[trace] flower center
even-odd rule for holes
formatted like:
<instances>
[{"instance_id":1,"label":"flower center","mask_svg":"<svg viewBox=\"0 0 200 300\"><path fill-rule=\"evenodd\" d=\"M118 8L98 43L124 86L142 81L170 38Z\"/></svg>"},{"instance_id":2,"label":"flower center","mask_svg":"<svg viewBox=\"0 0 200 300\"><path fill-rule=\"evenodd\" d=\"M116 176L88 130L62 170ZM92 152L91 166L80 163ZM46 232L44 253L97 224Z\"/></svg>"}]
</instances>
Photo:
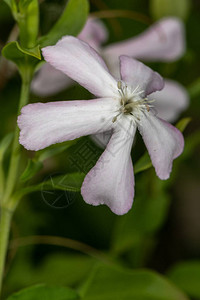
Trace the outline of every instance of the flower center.
<instances>
[{"instance_id":1,"label":"flower center","mask_svg":"<svg viewBox=\"0 0 200 300\"><path fill-rule=\"evenodd\" d=\"M144 93L144 91L140 89L139 85L134 89L123 82L122 81L118 81L117 85L119 94L120 96L120 106L118 112L118 114L113 118L112 122L114 123L117 119L118 116L122 114L125 115L131 115L133 118L135 122L140 120L140 116L141 112L144 112L145 110L149 112L150 111L150 107L152 107L149 103L153 100L149 101L147 97L143 98L142 96Z\"/></svg>"}]
</instances>

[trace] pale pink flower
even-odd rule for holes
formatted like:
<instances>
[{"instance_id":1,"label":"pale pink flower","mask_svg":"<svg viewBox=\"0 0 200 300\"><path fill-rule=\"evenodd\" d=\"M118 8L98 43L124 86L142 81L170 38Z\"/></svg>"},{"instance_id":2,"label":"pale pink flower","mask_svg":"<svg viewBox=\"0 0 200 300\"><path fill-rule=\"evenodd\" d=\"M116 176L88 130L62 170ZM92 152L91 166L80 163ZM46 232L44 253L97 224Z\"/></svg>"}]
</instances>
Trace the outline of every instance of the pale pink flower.
<instances>
[{"instance_id":1,"label":"pale pink flower","mask_svg":"<svg viewBox=\"0 0 200 300\"><path fill-rule=\"evenodd\" d=\"M133 38L103 47L102 44L108 40L108 33L105 26L100 20L89 18L85 26L79 36L80 39L86 42L102 55L107 64L112 75L118 78L120 77L119 70L118 57L121 55L127 55L145 61L165 61L163 62L173 61L181 57L185 51L185 41L184 24L177 18L170 17L162 19L158 22L154 24L141 34ZM188 94L184 87L179 84L175 81L165 79L165 86L162 91L162 97L159 93L159 99L163 101L157 107L157 100L154 104L155 107L159 116L168 121L173 121L178 117L181 112L187 108L189 101ZM32 91L37 95L42 96L50 96L63 90L73 85L74 81L60 71L53 68L50 64L46 63L41 68L33 80L32 85ZM154 94L154 99L156 99L158 95Z\"/></svg>"},{"instance_id":2,"label":"pale pink flower","mask_svg":"<svg viewBox=\"0 0 200 300\"><path fill-rule=\"evenodd\" d=\"M151 110L152 102L148 100L148 95L163 88L164 84L161 76L140 62L126 56L120 56L120 66L121 80L116 80L110 73L105 63L95 50L86 43L76 38L69 36L62 39L54 46L50 46L43 49L43 53L45 60L83 86L99 98L92 100L68 101L30 104L24 107L18 119L18 123L20 130L20 143L30 150L39 150L53 144L75 139L83 136L112 130L112 136L105 150L96 164L85 177L81 190L82 198L88 203L94 205L107 204L113 212L120 215L128 212L132 205L134 194L134 177L130 152L137 127L141 134L150 156L157 175L160 179L167 179L171 172L173 160L181 154L184 146L184 141L181 132L173 126L154 115Z\"/></svg>"},{"instance_id":3,"label":"pale pink flower","mask_svg":"<svg viewBox=\"0 0 200 300\"><path fill-rule=\"evenodd\" d=\"M40 69L37 73L32 82L31 87L32 92L39 96L44 97L50 96L55 94L71 86L75 83L72 79L65 75L64 73L57 70L49 64L45 63ZM96 19L89 18L86 23L83 29L79 35L78 38L86 42L97 51L100 52L101 46L103 43L107 41L108 35L107 29L104 25L100 20Z\"/></svg>"},{"instance_id":4,"label":"pale pink flower","mask_svg":"<svg viewBox=\"0 0 200 300\"><path fill-rule=\"evenodd\" d=\"M187 94L184 87L180 84L177 82L173 80L165 79L164 83L166 83L164 87L161 91L152 93L153 94L149 95L148 99L153 101L154 113L161 118L167 121L172 122L176 120L178 115L180 114L180 112L184 110L189 101ZM100 147L103 148L107 145L109 141L111 136L111 132L103 132L105 133L100 133L96 135L92 135L91 137L94 142Z\"/></svg>"}]
</instances>

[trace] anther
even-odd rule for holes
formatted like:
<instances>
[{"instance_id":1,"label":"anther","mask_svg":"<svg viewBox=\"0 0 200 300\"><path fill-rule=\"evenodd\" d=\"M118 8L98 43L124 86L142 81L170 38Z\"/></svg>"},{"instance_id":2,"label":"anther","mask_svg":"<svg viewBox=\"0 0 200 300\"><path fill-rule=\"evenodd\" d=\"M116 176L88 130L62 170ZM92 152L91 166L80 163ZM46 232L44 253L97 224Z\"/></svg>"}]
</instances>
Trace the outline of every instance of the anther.
<instances>
[{"instance_id":1,"label":"anther","mask_svg":"<svg viewBox=\"0 0 200 300\"><path fill-rule=\"evenodd\" d=\"M117 84L118 89L121 90L122 88L122 82L120 81L118 81Z\"/></svg>"},{"instance_id":2,"label":"anther","mask_svg":"<svg viewBox=\"0 0 200 300\"><path fill-rule=\"evenodd\" d=\"M150 108L148 104L146 104L147 111L149 112L150 110Z\"/></svg>"}]
</instances>

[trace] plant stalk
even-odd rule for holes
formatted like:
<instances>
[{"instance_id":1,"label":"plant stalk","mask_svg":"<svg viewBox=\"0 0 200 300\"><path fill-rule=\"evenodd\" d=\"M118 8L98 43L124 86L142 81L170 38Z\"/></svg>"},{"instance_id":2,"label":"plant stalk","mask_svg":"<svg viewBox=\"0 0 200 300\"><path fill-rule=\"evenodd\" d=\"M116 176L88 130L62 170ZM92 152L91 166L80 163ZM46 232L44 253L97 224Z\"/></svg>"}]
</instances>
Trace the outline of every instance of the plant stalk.
<instances>
[{"instance_id":1,"label":"plant stalk","mask_svg":"<svg viewBox=\"0 0 200 300\"><path fill-rule=\"evenodd\" d=\"M10 227L12 216L12 211L11 211L4 207L1 207L0 214L0 294L1 296L2 285L4 270L6 258L6 256L8 245L9 235L10 231Z\"/></svg>"},{"instance_id":2,"label":"plant stalk","mask_svg":"<svg viewBox=\"0 0 200 300\"><path fill-rule=\"evenodd\" d=\"M21 147L19 143L19 130L17 124L16 126L10 161L10 162L6 184L4 194L2 198L0 209L0 296L1 294L3 277L6 259L6 255L8 247L9 236L12 216L15 209L18 203L13 204L12 197L13 192L15 188L18 178L19 165L20 159L20 149ZM22 80L22 84L19 104L18 109L18 116L20 111L23 106L27 104L29 95L30 85L32 74L32 70L27 67L26 71L21 74Z\"/></svg>"},{"instance_id":3,"label":"plant stalk","mask_svg":"<svg viewBox=\"0 0 200 300\"><path fill-rule=\"evenodd\" d=\"M7 205L6 204L11 196L15 187L16 181L18 178L18 169L20 158L20 149L21 147L19 143L19 130L18 126L16 126L13 144L11 156L9 169L8 174L5 191L3 200L3 204ZM29 95L31 77L30 74L26 74L26 76L22 76L22 85L20 98L18 110L18 114L19 116L22 107L27 104Z\"/></svg>"}]
</instances>

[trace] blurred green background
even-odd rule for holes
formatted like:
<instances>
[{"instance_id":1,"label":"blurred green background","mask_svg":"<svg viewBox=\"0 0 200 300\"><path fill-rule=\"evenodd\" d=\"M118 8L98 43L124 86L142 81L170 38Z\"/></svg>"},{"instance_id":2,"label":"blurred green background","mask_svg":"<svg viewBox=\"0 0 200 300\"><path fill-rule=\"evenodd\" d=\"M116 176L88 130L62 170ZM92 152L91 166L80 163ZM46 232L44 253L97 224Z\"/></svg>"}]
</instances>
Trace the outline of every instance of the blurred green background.
<instances>
[{"instance_id":1,"label":"blurred green background","mask_svg":"<svg viewBox=\"0 0 200 300\"><path fill-rule=\"evenodd\" d=\"M90 0L90 12L105 10L128 10L136 12L148 17L153 21L165 15L173 15L181 17L185 24L186 32L187 49L185 55L178 61L171 63L154 63L148 64L163 76L177 80L187 88L190 96L190 106L180 117L191 117L191 121L184 132L186 139L187 152L175 161L171 179L165 182L159 180L152 169L136 175L136 195L132 210L126 216L116 216L105 206L93 207L86 204L79 193L72 193L57 191L51 195L44 195L43 191L34 193L22 200L15 214L12 226L11 239L20 239L15 243L11 243L8 259L4 291L4 296L29 285L41 282L76 287L87 275L92 268L96 261L117 261L122 265L132 269L140 267L150 268L164 274L168 274L180 288L185 289L187 293L195 299L200 299L200 291L195 294L193 291L200 282L200 228L200 157L199 153L200 119L200 65L199 61L200 47L200 1L165 0L161 6L159 1L137 0ZM20 76L15 72L13 76L9 76L7 63L1 61L0 70L0 139L6 133L11 132L16 125L16 113L20 90ZM87 137L81 139L74 145L61 154L45 161L44 168L33 181L42 181L56 174L63 174L78 170L71 161L76 149L86 143L91 148L91 154L86 168L90 169L95 163L102 151ZM107 43L118 41L131 37L142 32L148 25L140 21L126 17L122 18L102 19L109 31L109 39ZM40 28L41 34L45 34L60 16L67 1L40 1ZM1 0L0 5L0 48L4 46L14 25L13 19L7 5ZM31 95L30 102L75 99L84 99L91 97L82 87L76 85L54 96L44 99ZM187 274L186 283L177 279L184 275L176 276L177 268L174 272L172 267L183 261L196 261L194 268L185 266L181 274ZM66 248L55 236L62 237L79 241L89 246L85 250L84 245L79 247L80 252L69 248L74 247L70 240L66 240ZM133 162L137 160L145 150L143 144L138 136L138 141L132 152ZM38 237L28 239L19 238L39 235L52 236L45 246ZM61 197L60 208L49 204L55 196ZM190 280L197 283L191 293L186 286ZM65 205L66 198L69 199L69 205ZM32 155L24 150L25 155Z\"/></svg>"}]
</instances>

